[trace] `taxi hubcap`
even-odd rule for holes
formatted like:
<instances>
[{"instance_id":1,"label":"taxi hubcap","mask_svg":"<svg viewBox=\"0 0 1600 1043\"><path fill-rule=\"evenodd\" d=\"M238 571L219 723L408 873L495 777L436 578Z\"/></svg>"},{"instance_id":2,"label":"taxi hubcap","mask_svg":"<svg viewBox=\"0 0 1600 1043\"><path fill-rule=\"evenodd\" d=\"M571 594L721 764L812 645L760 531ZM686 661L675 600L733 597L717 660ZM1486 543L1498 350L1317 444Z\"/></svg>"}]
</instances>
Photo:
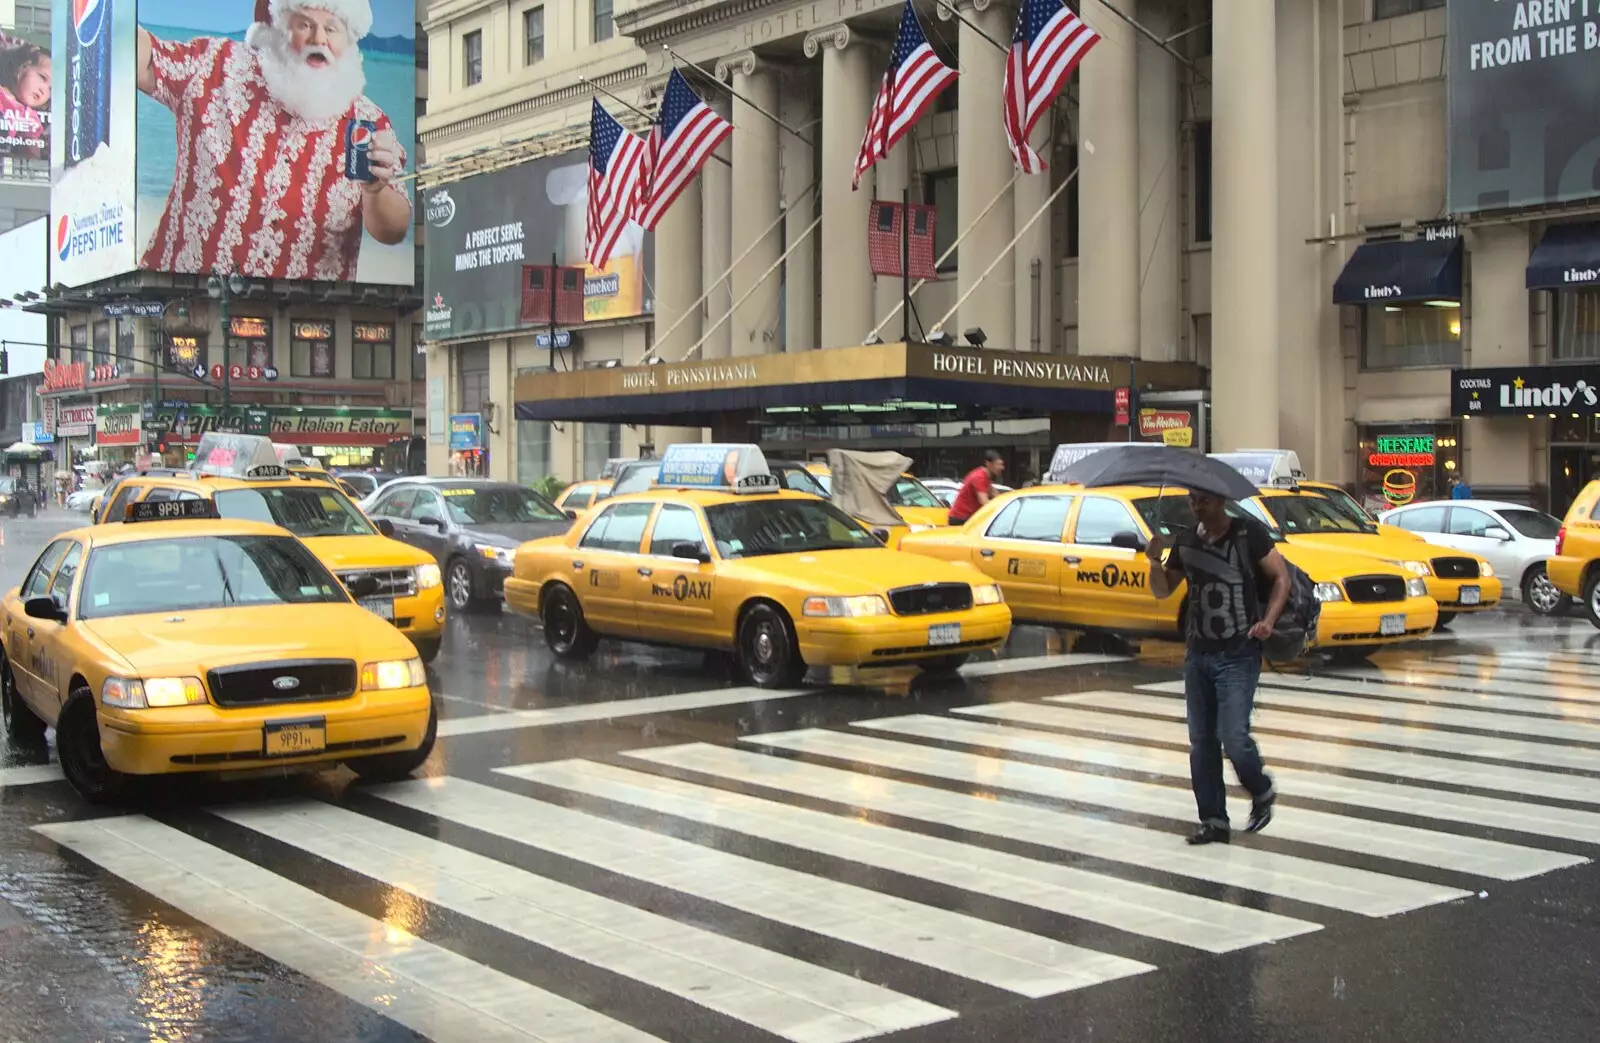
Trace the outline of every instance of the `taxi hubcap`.
<instances>
[{"instance_id":1,"label":"taxi hubcap","mask_svg":"<svg viewBox=\"0 0 1600 1043\"><path fill-rule=\"evenodd\" d=\"M770 625L761 625L756 632L754 642L755 658L763 664L769 663L775 658L777 651L776 641Z\"/></svg>"}]
</instances>

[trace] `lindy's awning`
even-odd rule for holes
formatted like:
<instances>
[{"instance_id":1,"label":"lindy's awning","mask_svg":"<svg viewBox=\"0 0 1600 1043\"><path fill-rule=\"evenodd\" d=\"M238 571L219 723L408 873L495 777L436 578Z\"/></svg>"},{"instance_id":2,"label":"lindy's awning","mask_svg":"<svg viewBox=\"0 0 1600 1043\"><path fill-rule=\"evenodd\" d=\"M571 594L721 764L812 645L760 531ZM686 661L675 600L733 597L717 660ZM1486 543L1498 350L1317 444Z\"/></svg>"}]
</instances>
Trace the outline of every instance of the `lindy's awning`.
<instances>
[{"instance_id":1,"label":"lindy's awning","mask_svg":"<svg viewBox=\"0 0 1600 1043\"><path fill-rule=\"evenodd\" d=\"M1546 231L1531 256L1526 272L1526 288L1531 289L1549 289L1553 290L1600 285L1600 223L1587 222L1553 226Z\"/></svg>"},{"instance_id":2,"label":"lindy's awning","mask_svg":"<svg viewBox=\"0 0 1600 1043\"><path fill-rule=\"evenodd\" d=\"M1461 241L1457 238L1443 238L1430 241L1425 239L1367 243L1357 247L1333 286L1333 303L1363 305L1425 300L1460 300L1462 284Z\"/></svg>"}]
</instances>

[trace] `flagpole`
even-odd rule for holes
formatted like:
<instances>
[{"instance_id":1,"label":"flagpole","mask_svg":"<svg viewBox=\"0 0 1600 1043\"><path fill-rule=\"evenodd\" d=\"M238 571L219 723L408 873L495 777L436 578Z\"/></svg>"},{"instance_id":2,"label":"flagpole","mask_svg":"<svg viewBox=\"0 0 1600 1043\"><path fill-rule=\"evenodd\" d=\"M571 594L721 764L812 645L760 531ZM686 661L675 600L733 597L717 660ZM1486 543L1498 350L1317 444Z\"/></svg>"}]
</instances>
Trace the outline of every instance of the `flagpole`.
<instances>
[{"instance_id":1,"label":"flagpole","mask_svg":"<svg viewBox=\"0 0 1600 1043\"><path fill-rule=\"evenodd\" d=\"M742 102L794 137L808 146L815 147L814 143L799 131L785 123L761 106L723 82L708 74L702 69L678 55L669 45L663 43L663 49L671 58L676 69L681 62L734 98Z\"/></svg>"},{"instance_id":2,"label":"flagpole","mask_svg":"<svg viewBox=\"0 0 1600 1043\"><path fill-rule=\"evenodd\" d=\"M741 305L758 290L766 278L770 277L822 222L822 215L819 215L795 240L776 261L772 263L743 296L733 303L732 307L717 320L691 348L686 351L679 361L686 361L699 350L704 343L713 336Z\"/></svg>"},{"instance_id":3,"label":"flagpole","mask_svg":"<svg viewBox=\"0 0 1600 1043\"><path fill-rule=\"evenodd\" d=\"M909 268L910 192L908 184L902 191L901 230L901 252L902 274L901 282L902 298L902 343L911 343L910 274Z\"/></svg>"},{"instance_id":4,"label":"flagpole","mask_svg":"<svg viewBox=\"0 0 1600 1043\"><path fill-rule=\"evenodd\" d=\"M651 123L655 123L655 117L611 92L602 86L579 73L578 78L581 82L647 120ZM731 168L732 164L730 160L713 152L709 156Z\"/></svg>"}]
</instances>

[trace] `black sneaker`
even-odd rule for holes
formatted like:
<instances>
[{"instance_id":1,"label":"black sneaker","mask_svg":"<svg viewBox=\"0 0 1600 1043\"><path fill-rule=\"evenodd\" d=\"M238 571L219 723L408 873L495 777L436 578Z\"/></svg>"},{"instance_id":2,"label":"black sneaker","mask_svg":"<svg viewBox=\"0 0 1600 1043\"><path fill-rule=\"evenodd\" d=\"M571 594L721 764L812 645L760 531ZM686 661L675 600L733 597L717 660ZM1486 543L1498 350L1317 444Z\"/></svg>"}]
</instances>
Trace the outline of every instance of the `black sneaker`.
<instances>
[{"instance_id":1,"label":"black sneaker","mask_svg":"<svg viewBox=\"0 0 1600 1043\"><path fill-rule=\"evenodd\" d=\"M1186 838L1186 843L1192 846L1204 845L1214 843L1229 843L1231 839L1231 828L1206 821L1196 831Z\"/></svg>"},{"instance_id":2,"label":"black sneaker","mask_svg":"<svg viewBox=\"0 0 1600 1043\"><path fill-rule=\"evenodd\" d=\"M1253 802L1252 809L1248 822L1245 828L1247 832L1255 833L1265 828L1272 820L1274 807L1277 795L1274 787L1262 798Z\"/></svg>"}]
</instances>

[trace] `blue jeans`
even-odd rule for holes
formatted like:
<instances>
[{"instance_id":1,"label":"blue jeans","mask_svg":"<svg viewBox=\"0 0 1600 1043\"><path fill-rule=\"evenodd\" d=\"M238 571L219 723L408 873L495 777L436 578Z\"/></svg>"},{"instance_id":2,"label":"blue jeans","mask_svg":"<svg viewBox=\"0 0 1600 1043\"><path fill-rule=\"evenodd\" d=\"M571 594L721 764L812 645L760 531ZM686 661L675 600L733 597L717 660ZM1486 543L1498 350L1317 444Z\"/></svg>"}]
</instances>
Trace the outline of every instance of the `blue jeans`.
<instances>
[{"instance_id":1,"label":"blue jeans","mask_svg":"<svg viewBox=\"0 0 1600 1043\"><path fill-rule=\"evenodd\" d=\"M1225 827L1229 825L1222 760L1224 751L1234 768L1240 783L1256 801L1272 793L1273 784L1250 732L1250 719L1261 668L1261 646L1251 640L1234 650L1210 652L1189 649L1185 662L1185 686L1190 744L1191 778L1200 821Z\"/></svg>"}]
</instances>

